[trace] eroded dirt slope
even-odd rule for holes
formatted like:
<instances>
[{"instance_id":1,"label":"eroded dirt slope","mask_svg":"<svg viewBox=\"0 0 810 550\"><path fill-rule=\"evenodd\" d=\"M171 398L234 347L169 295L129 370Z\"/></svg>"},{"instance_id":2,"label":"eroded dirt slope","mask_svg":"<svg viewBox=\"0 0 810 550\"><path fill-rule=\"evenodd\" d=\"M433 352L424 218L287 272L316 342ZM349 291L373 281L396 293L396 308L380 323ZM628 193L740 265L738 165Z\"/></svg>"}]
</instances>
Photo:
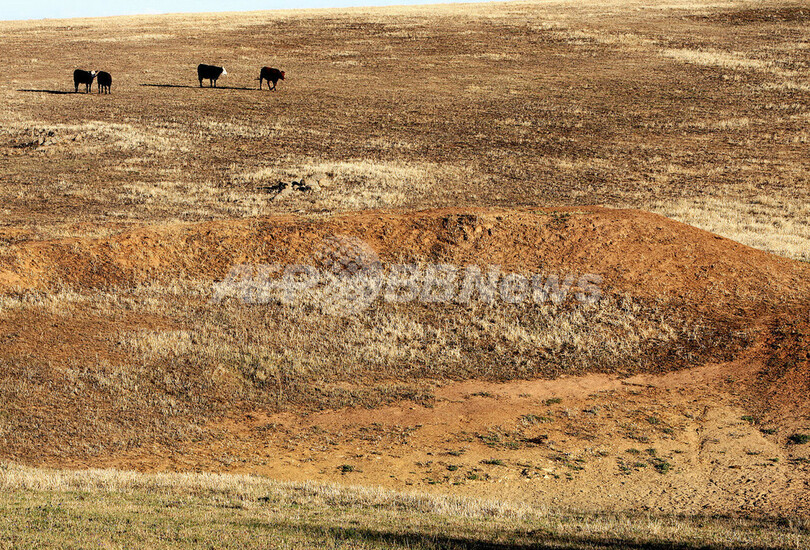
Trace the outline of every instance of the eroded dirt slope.
<instances>
[{"instance_id":1,"label":"eroded dirt slope","mask_svg":"<svg viewBox=\"0 0 810 550\"><path fill-rule=\"evenodd\" d=\"M347 235L359 238L372 247L384 262L428 261L481 266L496 264L508 271L527 272L570 270L602 276L607 288L667 300L691 300L695 308L711 308L713 312L729 311L739 305L798 303L807 297L809 266L777 257L657 215L638 211L585 207L545 209L450 209L419 211L378 211L318 218L277 217L142 229L103 239L71 239L43 242L30 242L10 247L0 259L0 280L5 288L44 289L58 283L80 288L106 288L181 277L216 280L224 277L232 266L242 263L312 263L314 249L329 235Z\"/></svg>"},{"instance_id":2,"label":"eroded dirt slope","mask_svg":"<svg viewBox=\"0 0 810 550\"><path fill-rule=\"evenodd\" d=\"M19 243L2 257L3 308L0 312L2 387L6 405L2 422L3 458L56 466L255 472L288 479L321 479L517 498L554 506L723 512L805 513L809 459L806 446L789 442L792 435L810 431L808 419L808 267L645 212L596 208L558 209L451 209L420 211L376 211L326 217L282 217L141 229L108 238ZM443 304L371 305L366 311L337 317L310 304L213 302L210 293L236 263L313 263L319 243L336 235L361 239L383 264L412 261L500 267L506 273L592 273L602 277L603 300L625 300L608 312L539 306L456 307ZM559 346L543 341L532 330L562 338ZM548 316L564 318L565 324L538 324ZM633 336L640 340L634 348L615 345Z\"/></svg>"}]
</instances>

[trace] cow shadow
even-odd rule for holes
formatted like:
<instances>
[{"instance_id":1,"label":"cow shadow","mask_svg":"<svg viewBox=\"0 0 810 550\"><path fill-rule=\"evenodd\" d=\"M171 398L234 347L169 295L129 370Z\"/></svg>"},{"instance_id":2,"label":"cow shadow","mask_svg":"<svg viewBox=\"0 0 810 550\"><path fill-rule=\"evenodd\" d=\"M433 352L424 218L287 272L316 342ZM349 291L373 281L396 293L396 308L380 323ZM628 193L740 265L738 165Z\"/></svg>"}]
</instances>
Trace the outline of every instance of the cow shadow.
<instances>
[{"instance_id":1,"label":"cow shadow","mask_svg":"<svg viewBox=\"0 0 810 550\"><path fill-rule=\"evenodd\" d=\"M140 86L147 87L170 88L206 89L221 90L240 90L245 91L254 90L258 90L258 87L254 88L246 87L224 86L211 87L207 85L201 87L197 85L162 84L140 84Z\"/></svg>"},{"instance_id":2,"label":"cow shadow","mask_svg":"<svg viewBox=\"0 0 810 550\"><path fill-rule=\"evenodd\" d=\"M199 86L184 85L170 84L140 84L140 86L145 87L171 88L195 88Z\"/></svg>"},{"instance_id":3,"label":"cow shadow","mask_svg":"<svg viewBox=\"0 0 810 550\"><path fill-rule=\"evenodd\" d=\"M87 93L83 91L81 92L70 91L60 90L34 89L33 89L19 89L18 92L35 93L40 93L56 95L77 94L84 94Z\"/></svg>"}]
</instances>

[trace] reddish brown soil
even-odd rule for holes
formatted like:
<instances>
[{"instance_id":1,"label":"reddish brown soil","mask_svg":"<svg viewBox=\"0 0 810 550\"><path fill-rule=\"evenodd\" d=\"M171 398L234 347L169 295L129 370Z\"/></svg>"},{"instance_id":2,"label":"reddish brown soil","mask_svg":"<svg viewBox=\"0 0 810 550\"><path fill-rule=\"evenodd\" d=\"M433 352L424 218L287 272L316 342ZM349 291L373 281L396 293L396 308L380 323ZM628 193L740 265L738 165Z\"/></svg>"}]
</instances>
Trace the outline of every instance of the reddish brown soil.
<instances>
[{"instance_id":1,"label":"reddish brown soil","mask_svg":"<svg viewBox=\"0 0 810 550\"><path fill-rule=\"evenodd\" d=\"M403 490L410 488L490 498L506 497L543 506L590 510L648 511L699 514L808 515L810 511L805 496L810 486L810 449L785 443L787 435L810 427L808 415L788 416L776 411L757 417L759 424L752 424L746 402L754 395L747 390L760 364L755 352L737 361L694 368L665 375L640 375L628 379L599 375L500 384L475 381L448 384L437 391L437 404L428 408L410 402L376 409L349 409L311 414L254 412L214 422L210 428L221 435L216 442L153 447L93 461L59 461L69 467L109 467L155 471L212 471L261 474L277 479L335 481L346 484L377 485ZM525 426L527 414L554 418L554 422ZM664 473L655 468L664 462L671 468ZM807 391L807 368L801 381Z\"/></svg>"},{"instance_id":2,"label":"reddish brown soil","mask_svg":"<svg viewBox=\"0 0 810 550\"><path fill-rule=\"evenodd\" d=\"M314 248L328 235L341 234L359 237L374 248L384 262L426 260L464 265L498 264L506 271L529 272L566 270L602 275L607 289L658 299L688 301L696 308L734 315L744 306L771 307L803 303L808 297L810 265L781 258L654 214L639 211L588 207L544 209L448 209L421 211L375 211L322 218L278 217L136 230L106 239L73 239L12 245L0 262L0 285L6 288L46 289L57 283L79 288L127 286L141 282L182 278L221 279L235 263L311 263Z\"/></svg>"},{"instance_id":3,"label":"reddish brown soil","mask_svg":"<svg viewBox=\"0 0 810 550\"><path fill-rule=\"evenodd\" d=\"M775 514L810 513L805 495L810 487L810 445L789 445L789 435L810 431L810 321L810 265L773 256L653 214L593 207L574 209L500 209L370 212L321 218L272 218L137 230L106 239L76 239L11 245L0 261L0 284L7 294L66 285L77 289L127 287L140 282L186 278L220 280L233 264L247 262L308 262L315 245L331 234L362 237L387 263L417 259L459 264L500 264L505 271L572 271L602 275L605 290L674 303L750 332L753 343L732 359L665 374L640 374L626 380L610 373L498 384L483 381L439 382L432 407L406 402L374 409L251 411L235 406L232 413L208 421L200 439L151 439L145 429L142 446L91 458L69 446L56 453L45 449L3 458L53 466L251 472L286 479L314 479L522 499L541 505L718 513L738 512ZM112 333L134 322L155 327L171 326L170 320L77 317L71 327L26 312L0 311L0 335L4 358L20 368L26 356L42 348L54 367L76 354L100 353ZM32 434L41 419L82 412L82 404L65 402L26 411L18 402L7 414L30 414ZM121 420L130 429L140 429L156 419L134 418ZM88 448L95 438L117 437L87 430Z\"/></svg>"}]
</instances>

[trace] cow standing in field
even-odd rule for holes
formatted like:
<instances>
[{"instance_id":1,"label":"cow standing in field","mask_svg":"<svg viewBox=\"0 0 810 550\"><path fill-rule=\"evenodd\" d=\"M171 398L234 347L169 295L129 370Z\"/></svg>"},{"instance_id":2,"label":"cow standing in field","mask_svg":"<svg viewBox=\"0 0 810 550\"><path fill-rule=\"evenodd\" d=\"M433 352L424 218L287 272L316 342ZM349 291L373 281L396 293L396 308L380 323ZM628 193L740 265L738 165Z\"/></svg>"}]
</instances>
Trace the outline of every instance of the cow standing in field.
<instances>
[{"instance_id":1,"label":"cow standing in field","mask_svg":"<svg viewBox=\"0 0 810 550\"><path fill-rule=\"evenodd\" d=\"M100 71L96 75L99 93L111 93L112 76L109 73L104 71Z\"/></svg>"},{"instance_id":2,"label":"cow standing in field","mask_svg":"<svg viewBox=\"0 0 810 550\"><path fill-rule=\"evenodd\" d=\"M89 93L91 90L91 86L97 74L97 71L87 71L76 69L74 72L74 80L75 92L78 92L79 86L80 84L84 84L86 87L86 93Z\"/></svg>"},{"instance_id":3,"label":"cow standing in field","mask_svg":"<svg viewBox=\"0 0 810 550\"><path fill-rule=\"evenodd\" d=\"M266 80L268 81L268 90L275 90L278 80L284 80L285 76L285 72L275 68L263 67L260 72L260 76L258 79L260 82L260 89L262 89L263 81ZM271 89L270 87L270 82L274 83Z\"/></svg>"},{"instance_id":4,"label":"cow standing in field","mask_svg":"<svg viewBox=\"0 0 810 550\"><path fill-rule=\"evenodd\" d=\"M203 80L207 78L210 82L210 87L216 87L217 79L222 75L227 75L227 71L222 67L203 64L199 64L197 70L198 78L200 83L200 87L203 87Z\"/></svg>"}]
</instances>

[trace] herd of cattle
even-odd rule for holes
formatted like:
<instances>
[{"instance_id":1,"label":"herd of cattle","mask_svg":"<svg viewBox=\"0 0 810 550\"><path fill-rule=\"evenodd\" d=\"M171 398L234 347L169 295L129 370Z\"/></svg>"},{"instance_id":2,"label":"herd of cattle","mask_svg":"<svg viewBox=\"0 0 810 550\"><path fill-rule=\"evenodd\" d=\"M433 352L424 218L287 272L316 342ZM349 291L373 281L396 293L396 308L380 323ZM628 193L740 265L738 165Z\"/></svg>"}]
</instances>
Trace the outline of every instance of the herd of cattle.
<instances>
[{"instance_id":1,"label":"herd of cattle","mask_svg":"<svg viewBox=\"0 0 810 550\"><path fill-rule=\"evenodd\" d=\"M97 81L99 93L111 93L112 78L109 72L101 71L88 71L77 69L74 72L74 82L75 90L77 93L81 84L85 85L85 92L90 93L93 81ZM216 87L219 77L228 74L224 67L203 64L199 64L197 68L198 79L201 87L203 86L203 80L209 80L209 87ZM278 81L285 79L285 72L275 68L267 67L263 67L260 72L259 81L261 90L265 79L268 85L268 90L275 90ZM271 81L273 85L271 89L270 85Z\"/></svg>"}]
</instances>

